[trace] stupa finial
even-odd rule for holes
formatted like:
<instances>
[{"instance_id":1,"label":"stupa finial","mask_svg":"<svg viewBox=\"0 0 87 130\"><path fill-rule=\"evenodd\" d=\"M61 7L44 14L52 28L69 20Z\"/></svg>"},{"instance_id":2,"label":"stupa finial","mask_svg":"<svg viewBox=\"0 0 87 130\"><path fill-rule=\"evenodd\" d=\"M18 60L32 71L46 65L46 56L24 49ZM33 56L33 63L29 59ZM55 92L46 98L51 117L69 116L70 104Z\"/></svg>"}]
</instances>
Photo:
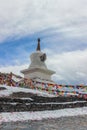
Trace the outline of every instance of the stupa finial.
<instances>
[{"instance_id":1,"label":"stupa finial","mask_svg":"<svg viewBox=\"0 0 87 130\"><path fill-rule=\"evenodd\" d=\"M40 38L38 38L38 42L36 51L40 51L41 50L40 47Z\"/></svg>"}]
</instances>

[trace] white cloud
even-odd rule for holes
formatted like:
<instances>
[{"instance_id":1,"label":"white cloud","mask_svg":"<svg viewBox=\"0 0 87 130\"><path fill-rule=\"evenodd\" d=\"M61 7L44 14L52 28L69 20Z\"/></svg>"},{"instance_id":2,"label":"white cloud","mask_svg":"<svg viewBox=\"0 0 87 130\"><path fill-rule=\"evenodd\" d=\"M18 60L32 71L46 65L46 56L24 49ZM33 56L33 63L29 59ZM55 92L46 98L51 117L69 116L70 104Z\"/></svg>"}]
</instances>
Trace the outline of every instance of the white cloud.
<instances>
[{"instance_id":1,"label":"white cloud","mask_svg":"<svg viewBox=\"0 0 87 130\"><path fill-rule=\"evenodd\" d=\"M87 13L86 14L87 10L86 4L87 6L87 0L46 0L43 1L39 0L23 0L25 1L17 0L0 0L0 41L2 41L6 39L6 38L15 37L19 37L35 32L52 27L56 27L56 30L58 27L58 31L63 31L64 35L66 34L66 36L81 36L87 35ZM84 35L81 34L85 33L84 34Z\"/></svg>"},{"instance_id":2,"label":"white cloud","mask_svg":"<svg viewBox=\"0 0 87 130\"><path fill-rule=\"evenodd\" d=\"M0 72L8 73L13 72L15 74L22 75L23 77L23 74L19 72L22 70L28 68L29 65L27 64L23 64L25 65L18 65L12 66L14 65L4 66L0 66Z\"/></svg>"},{"instance_id":3,"label":"white cloud","mask_svg":"<svg viewBox=\"0 0 87 130\"><path fill-rule=\"evenodd\" d=\"M82 84L87 84L87 59L86 61L87 57L87 49L83 51L81 51L81 50L69 52L65 52L60 54L55 53L57 52L53 53L50 52L50 55L48 56L47 65L48 63L48 68L51 68L56 71L56 75L52 76L54 77L52 78L60 83L64 83L69 84L71 83L76 84L80 83L78 84L84 83ZM49 50L48 53L49 55Z\"/></svg>"}]
</instances>

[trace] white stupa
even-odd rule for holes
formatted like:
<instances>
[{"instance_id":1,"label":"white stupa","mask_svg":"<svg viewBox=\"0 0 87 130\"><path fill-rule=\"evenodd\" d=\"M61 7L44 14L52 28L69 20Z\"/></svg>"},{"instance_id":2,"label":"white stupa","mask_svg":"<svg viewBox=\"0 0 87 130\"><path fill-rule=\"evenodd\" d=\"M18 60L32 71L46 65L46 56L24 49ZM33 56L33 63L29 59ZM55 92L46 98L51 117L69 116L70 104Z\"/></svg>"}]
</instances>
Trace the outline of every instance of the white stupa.
<instances>
[{"instance_id":1,"label":"white stupa","mask_svg":"<svg viewBox=\"0 0 87 130\"><path fill-rule=\"evenodd\" d=\"M44 82L43 81L45 82L54 83L51 79L51 77L55 72L51 70L48 69L45 63L46 59L46 54L42 52L41 53L40 44L40 39L38 39L38 43L37 47L36 52L32 53L30 57L31 61L31 63L28 69L23 70L20 72L24 74L24 78L31 79L38 81Z\"/></svg>"}]
</instances>

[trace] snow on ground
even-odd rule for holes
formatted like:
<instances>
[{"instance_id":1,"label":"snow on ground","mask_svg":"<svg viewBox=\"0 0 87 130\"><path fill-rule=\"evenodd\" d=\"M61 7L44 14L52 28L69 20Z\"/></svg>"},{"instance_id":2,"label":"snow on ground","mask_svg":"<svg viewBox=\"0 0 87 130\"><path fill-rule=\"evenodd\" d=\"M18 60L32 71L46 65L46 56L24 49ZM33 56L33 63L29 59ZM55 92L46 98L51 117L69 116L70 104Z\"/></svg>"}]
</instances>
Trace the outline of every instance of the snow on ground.
<instances>
[{"instance_id":1,"label":"snow on ground","mask_svg":"<svg viewBox=\"0 0 87 130\"><path fill-rule=\"evenodd\" d=\"M82 103L86 103L87 101L74 101L70 102L53 102L41 103L34 103L38 105L38 104L43 105L47 105L52 104L50 105L54 104L56 105L60 104L58 105L63 104L64 105L65 104L69 104ZM13 103L9 103L10 104L15 105L18 103L14 102ZM27 105L32 104L30 103L24 103ZM8 101L7 103L3 103L5 104L8 104ZM21 98L20 97L20 99L21 99Z\"/></svg>"},{"instance_id":2,"label":"snow on ground","mask_svg":"<svg viewBox=\"0 0 87 130\"><path fill-rule=\"evenodd\" d=\"M33 99L31 98L18 98L24 100L28 100L33 101Z\"/></svg>"},{"instance_id":3,"label":"snow on ground","mask_svg":"<svg viewBox=\"0 0 87 130\"><path fill-rule=\"evenodd\" d=\"M0 124L4 122L12 122L22 121L35 120L39 120L46 119L50 118L48 119L55 118L65 117L74 116L83 115L87 115L87 107L84 107L80 108L70 108L58 110L50 111L45 111L31 112L14 112L4 113L0 113Z\"/></svg>"},{"instance_id":4,"label":"snow on ground","mask_svg":"<svg viewBox=\"0 0 87 130\"><path fill-rule=\"evenodd\" d=\"M52 104L57 104L55 105L60 104L68 104L81 103L86 103L87 101L74 101L70 102L53 102L41 103L34 103L37 104L45 105ZM28 102L27 104L29 104Z\"/></svg>"},{"instance_id":5,"label":"snow on ground","mask_svg":"<svg viewBox=\"0 0 87 130\"><path fill-rule=\"evenodd\" d=\"M58 105L63 104L69 104L82 103L86 103L87 101L74 101L70 102L53 102L41 103L36 103L34 104L39 104L44 105L53 104L57 105L60 104ZM13 103L9 103L10 104L15 105L18 103L14 102ZM30 103L24 103L27 105L32 104ZM3 103L5 104L8 104L8 101L7 103ZM20 97L20 99L21 99L21 98Z\"/></svg>"},{"instance_id":6,"label":"snow on ground","mask_svg":"<svg viewBox=\"0 0 87 130\"><path fill-rule=\"evenodd\" d=\"M20 92L31 93L39 95L37 96L50 97L55 97L55 95L49 94L46 92L42 92L38 90L31 89L27 88L15 87L3 85L0 85L0 87L3 87L7 89L5 90L0 90L0 97L8 96L15 92Z\"/></svg>"}]
</instances>

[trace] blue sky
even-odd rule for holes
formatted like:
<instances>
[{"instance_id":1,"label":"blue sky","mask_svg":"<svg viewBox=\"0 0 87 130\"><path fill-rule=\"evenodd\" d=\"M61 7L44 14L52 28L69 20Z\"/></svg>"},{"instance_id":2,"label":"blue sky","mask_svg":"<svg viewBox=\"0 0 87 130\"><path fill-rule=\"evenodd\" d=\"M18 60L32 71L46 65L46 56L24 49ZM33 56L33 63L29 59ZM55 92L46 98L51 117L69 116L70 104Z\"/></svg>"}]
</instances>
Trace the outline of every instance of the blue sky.
<instances>
[{"instance_id":1,"label":"blue sky","mask_svg":"<svg viewBox=\"0 0 87 130\"><path fill-rule=\"evenodd\" d=\"M20 74L20 70L21 70L28 67L30 63L30 59L29 58L30 54L36 50L37 42L37 38L40 37L41 39L41 45L42 51L46 52L48 57L46 63L49 69L56 71L56 74L51 78L54 80L58 83L61 84L87 84L87 0L43 0L45 1L37 0L23 0L25 1L17 0L0 0L0 72L11 72L11 71L15 73Z\"/></svg>"}]
</instances>

